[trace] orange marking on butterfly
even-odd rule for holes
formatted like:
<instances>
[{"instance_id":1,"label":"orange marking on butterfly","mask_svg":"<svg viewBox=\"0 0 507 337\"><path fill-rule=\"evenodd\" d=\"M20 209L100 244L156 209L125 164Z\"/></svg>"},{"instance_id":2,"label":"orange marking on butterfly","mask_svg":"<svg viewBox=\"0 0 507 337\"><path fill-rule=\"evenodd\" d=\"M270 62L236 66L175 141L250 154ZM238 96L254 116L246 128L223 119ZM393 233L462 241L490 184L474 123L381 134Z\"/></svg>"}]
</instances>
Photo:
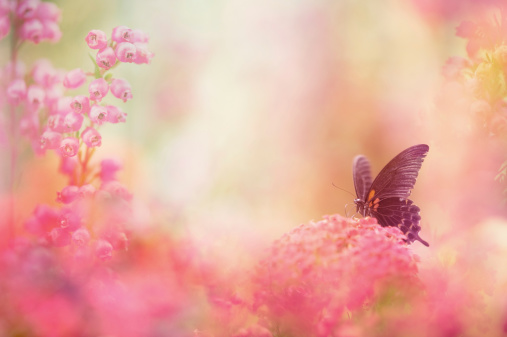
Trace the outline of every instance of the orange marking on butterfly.
<instances>
[{"instance_id":1,"label":"orange marking on butterfly","mask_svg":"<svg viewBox=\"0 0 507 337\"><path fill-rule=\"evenodd\" d=\"M375 194L375 190L372 189L369 193L367 200L368 201L369 201L373 198Z\"/></svg>"}]
</instances>

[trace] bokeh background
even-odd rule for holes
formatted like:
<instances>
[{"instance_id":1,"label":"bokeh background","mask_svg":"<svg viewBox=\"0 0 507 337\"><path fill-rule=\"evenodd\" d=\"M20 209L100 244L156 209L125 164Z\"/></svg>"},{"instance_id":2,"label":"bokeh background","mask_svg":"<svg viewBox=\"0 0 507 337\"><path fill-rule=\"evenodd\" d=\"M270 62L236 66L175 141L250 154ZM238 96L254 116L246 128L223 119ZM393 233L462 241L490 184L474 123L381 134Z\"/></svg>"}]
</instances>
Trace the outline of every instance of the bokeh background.
<instances>
[{"instance_id":1,"label":"bokeh background","mask_svg":"<svg viewBox=\"0 0 507 337\"><path fill-rule=\"evenodd\" d=\"M301 223L333 213L345 214L345 205L353 202L354 196L336 188L332 184L354 193L351 168L353 156L361 153L369 157L375 174L401 150L419 143L429 144L430 152L422 167L412 198L422 209L422 237L436 248L457 239L464 244L484 234L486 247L493 241L505 248L507 241L502 185L493 179L507 156L504 143L482 132L464 104L453 93L441 75L442 67L450 56L466 56L465 41L455 36L455 28L462 20L475 14L477 1L343 0L277 0L93 1L55 1L63 11L62 38L58 44L26 45L19 56L28 64L41 57L49 58L57 67L68 70L79 67L93 69L84 37L92 29L100 29L109 33L114 26L122 25L143 30L150 35L150 48L155 54L151 64L140 66L125 64L115 71L115 76L127 78L132 83L134 99L122 106L129 116L125 125L109 125L102 128L103 144L94 159L116 157L125 164L120 178L131 190L137 203L138 216L174 232L189 234L197 240L220 243L270 241ZM23 176L19 189L27 215L40 202L54 203L55 192L67 183L53 174L58 164L55 156L49 154L43 158L25 159ZM416 242L413 249L424 256L429 250ZM2 54L6 55L7 42L2 40Z\"/></svg>"}]
</instances>

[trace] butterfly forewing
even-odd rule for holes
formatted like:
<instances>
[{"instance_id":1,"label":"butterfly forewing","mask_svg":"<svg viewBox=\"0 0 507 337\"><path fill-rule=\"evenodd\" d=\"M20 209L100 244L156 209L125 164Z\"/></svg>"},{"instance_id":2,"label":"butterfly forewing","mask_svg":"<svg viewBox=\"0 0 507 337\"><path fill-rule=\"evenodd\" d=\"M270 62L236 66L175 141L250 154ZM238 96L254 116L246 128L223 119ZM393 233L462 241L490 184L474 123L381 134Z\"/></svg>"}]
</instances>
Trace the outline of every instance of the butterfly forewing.
<instances>
[{"instance_id":1,"label":"butterfly forewing","mask_svg":"<svg viewBox=\"0 0 507 337\"><path fill-rule=\"evenodd\" d=\"M365 200L368 192L372 184L371 167L369 162L367 158L361 155L354 157L353 168L353 179L357 197L362 200Z\"/></svg>"},{"instance_id":2,"label":"butterfly forewing","mask_svg":"<svg viewBox=\"0 0 507 337\"><path fill-rule=\"evenodd\" d=\"M404 198L408 198L411 190L414 186L423 161L429 149L428 145L424 144L420 144L411 147L403 151L391 160L381 171L372 183L367 195L367 200L377 198L383 199L393 197Z\"/></svg>"}]
</instances>

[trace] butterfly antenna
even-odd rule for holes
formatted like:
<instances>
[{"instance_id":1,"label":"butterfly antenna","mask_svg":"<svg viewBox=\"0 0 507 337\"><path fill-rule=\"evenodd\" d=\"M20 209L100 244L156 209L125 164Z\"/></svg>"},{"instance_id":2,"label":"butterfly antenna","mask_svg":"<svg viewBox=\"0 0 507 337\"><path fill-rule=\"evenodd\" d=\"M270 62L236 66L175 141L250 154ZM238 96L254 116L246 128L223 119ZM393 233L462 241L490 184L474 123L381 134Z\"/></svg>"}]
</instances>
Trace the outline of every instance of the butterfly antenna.
<instances>
[{"instance_id":1,"label":"butterfly antenna","mask_svg":"<svg viewBox=\"0 0 507 337\"><path fill-rule=\"evenodd\" d=\"M331 184L336 188L346 192L350 194L355 198L356 196L352 193L346 190L339 187L333 183Z\"/></svg>"}]
</instances>

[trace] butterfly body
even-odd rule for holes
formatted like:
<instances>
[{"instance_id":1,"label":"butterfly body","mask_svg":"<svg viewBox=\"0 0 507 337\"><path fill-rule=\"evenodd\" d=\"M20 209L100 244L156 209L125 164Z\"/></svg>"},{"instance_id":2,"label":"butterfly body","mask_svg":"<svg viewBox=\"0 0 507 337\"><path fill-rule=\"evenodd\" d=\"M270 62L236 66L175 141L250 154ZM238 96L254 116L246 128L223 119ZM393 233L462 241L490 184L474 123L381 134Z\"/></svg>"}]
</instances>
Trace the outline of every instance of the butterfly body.
<instances>
[{"instance_id":1,"label":"butterfly body","mask_svg":"<svg viewBox=\"0 0 507 337\"><path fill-rule=\"evenodd\" d=\"M429 247L427 242L420 238L418 234L421 229L419 225L421 218L419 214L420 208L414 204L412 200L408 199L415 182L423 161L429 149L428 145L420 144L411 147L403 151L391 160L372 182L371 167L367 158L361 155L355 157L353 167L354 184L357 196L354 202L357 208L357 212L363 216L375 217L380 225L398 227L407 237L407 242L419 241Z\"/></svg>"}]
</instances>

